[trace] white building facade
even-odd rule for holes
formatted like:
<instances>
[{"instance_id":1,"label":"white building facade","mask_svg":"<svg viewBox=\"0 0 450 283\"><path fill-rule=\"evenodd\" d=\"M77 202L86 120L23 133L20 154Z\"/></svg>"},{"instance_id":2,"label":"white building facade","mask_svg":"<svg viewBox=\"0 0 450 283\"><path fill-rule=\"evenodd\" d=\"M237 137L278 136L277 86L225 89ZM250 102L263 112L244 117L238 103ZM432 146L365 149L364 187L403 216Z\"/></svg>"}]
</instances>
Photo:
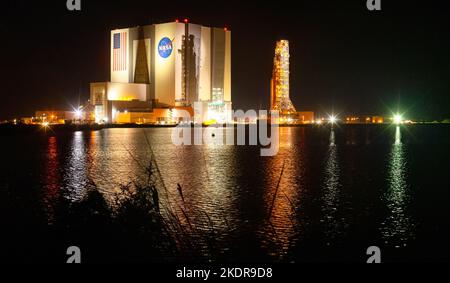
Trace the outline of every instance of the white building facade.
<instances>
[{"instance_id":1,"label":"white building facade","mask_svg":"<svg viewBox=\"0 0 450 283\"><path fill-rule=\"evenodd\" d=\"M149 108L182 107L202 108L202 117L195 117L199 121L207 119L223 123L231 120L231 31L221 28L212 28L186 22L175 22L112 30L110 52L111 56L110 83L95 83L91 85L91 102L96 108L96 120L113 121L112 113L116 110L110 104L114 101L135 101L146 102Z\"/></svg>"}]
</instances>

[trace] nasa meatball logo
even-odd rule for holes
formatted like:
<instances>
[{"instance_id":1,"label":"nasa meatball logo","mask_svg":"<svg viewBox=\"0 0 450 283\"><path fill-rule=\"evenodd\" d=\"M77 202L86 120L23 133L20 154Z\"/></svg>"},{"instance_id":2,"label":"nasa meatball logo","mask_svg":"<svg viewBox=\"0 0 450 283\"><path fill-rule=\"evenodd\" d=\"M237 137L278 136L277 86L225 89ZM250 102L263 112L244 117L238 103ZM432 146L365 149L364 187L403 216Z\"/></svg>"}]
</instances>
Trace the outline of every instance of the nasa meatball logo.
<instances>
[{"instance_id":1,"label":"nasa meatball logo","mask_svg":"<svg viewBox=\"0 0 450 283\"><path fill-rule=\"evenodd\" d=\"M172 42L169 38L165 37L161 39L160 43L159 41L158 49L159 55L163 58L168 58L172 53L173 48L172 43Z\"/></svg>"}]
</instances>

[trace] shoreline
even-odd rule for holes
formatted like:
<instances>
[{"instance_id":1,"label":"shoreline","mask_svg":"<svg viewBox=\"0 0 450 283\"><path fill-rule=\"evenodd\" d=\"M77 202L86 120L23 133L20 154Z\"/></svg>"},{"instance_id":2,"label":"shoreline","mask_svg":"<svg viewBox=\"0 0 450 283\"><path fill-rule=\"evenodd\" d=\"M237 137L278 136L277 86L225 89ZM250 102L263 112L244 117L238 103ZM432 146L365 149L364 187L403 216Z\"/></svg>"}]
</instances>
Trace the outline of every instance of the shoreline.
<instances>
[{"instance_id":1,"label":"shoreline","mask_svg":"<svg viewBox=\"0 0 450 283\"><path fill-rule=\"evenodd\" d=\"M29 133L44 134L66 132L89 131L99 131L105 129L131 129L135 128L139 129L152 128L175 128L177 125L155 125L147 124L143 125L131 124L121 124L99 125L65 125L61 124L44 127L41 125L31 125L21 124L17 125L11 124L0 124L0 135L22 133ZM384 124L370 124L360 123L358 124L354 123L352 124L340 123L334 126L337 127L373 127L394 126L394 124L382 123ZM310 128L314 127L321 128L330 127L329 123L320 125L314 124L296 124L294 125L278 125L281 127L293 127L291 128L305 127ZM416 126L439 126L450 125L450 123L445 123L423 122L425 123L403 124L401 125L407 127ZM245 124L246 128L253 124ZM236 128L238 125L234 123L233 127ZM209 127L204 125L202 127L204 128Z\"/></svg>"}]
</instances>

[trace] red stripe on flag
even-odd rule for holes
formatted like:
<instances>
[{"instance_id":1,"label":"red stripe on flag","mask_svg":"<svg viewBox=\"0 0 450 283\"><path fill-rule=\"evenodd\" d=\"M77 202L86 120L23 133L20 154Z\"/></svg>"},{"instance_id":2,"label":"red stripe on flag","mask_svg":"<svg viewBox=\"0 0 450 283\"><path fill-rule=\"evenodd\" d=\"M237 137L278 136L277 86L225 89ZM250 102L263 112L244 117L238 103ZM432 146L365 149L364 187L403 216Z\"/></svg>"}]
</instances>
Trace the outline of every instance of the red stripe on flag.
<instances>
[{"instance_id":1,"label":"red stripe on flag","mask_svg":"<svg viewBox=\"0 0 450 283\"><path fill-rule=\"evenodd\" d=\"M113 43L112 50L113 48L113 71L125 71L127 68L127 33L125 32L121 32L123 33L119 33L119 44L120 48L114 48L114 34L112 39Z\"/></svg>"},{"instance_id":2,"label":"red stripe on flag","mask_svg":"<svg viewBox=\"0 0 450 283\"><path fill-rule=\"evenodd\" d=\"M122 37L121 38L122 42L121 51L121 70L124 70L124 64L125 58L124 54L125 46L124 33L122 33Z\"/></svg>"},{"instance_id":3,"label":"red stripe on flag","mask_svg":"<svg viewBox=\"0 0 450 283\"><path fill-rule=\"evenodd\" d=\"M123 64L124 62L123 69L126 70L127 68L127 37L126 39L127 35L128 34L124 33L124 47L123 54L124 52L124 57Z\"/></svg>"}]
</instances>

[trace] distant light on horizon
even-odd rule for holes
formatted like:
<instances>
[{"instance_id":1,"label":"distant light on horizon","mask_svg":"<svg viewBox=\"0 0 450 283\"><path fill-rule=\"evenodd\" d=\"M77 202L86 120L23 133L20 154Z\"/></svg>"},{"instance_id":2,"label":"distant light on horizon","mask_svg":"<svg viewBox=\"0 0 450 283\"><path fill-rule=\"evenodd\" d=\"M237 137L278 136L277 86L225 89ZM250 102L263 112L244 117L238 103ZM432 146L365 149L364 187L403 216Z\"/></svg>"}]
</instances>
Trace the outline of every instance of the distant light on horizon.
<instances>
[{"instance_id":1,"label":"distant light on horizon","mask_svg":"<svg viewBox=\"0 0 450 283\"><path fill-rule=\"evenodd\" d=\"M403 121L403 118L401 114L395 114L393 118L394 123L398 125L399 123L400 125Z\"/></svg>"},{"instance_id":2,"label":"distant light on horizon","mask_svg":"<svg viewBox=\"0 0 450 283\"><path fill-rule=\"evenodd\" d=\"M75 115L77 119L80 119L83 113L82 111L78 109L78 110L75 111Z\"/></svg>"},{"instance_id":3,"label":"distant light on horizon","mask_svg":"<svg viewBox=\"0 0 450 283\"><path fill-rule=\"evenodd\" d=\"M331 124L335 124L337 121L337 117L334 115L330 115L329 117L329 121Z\"/></svg>"}]
</instances>

